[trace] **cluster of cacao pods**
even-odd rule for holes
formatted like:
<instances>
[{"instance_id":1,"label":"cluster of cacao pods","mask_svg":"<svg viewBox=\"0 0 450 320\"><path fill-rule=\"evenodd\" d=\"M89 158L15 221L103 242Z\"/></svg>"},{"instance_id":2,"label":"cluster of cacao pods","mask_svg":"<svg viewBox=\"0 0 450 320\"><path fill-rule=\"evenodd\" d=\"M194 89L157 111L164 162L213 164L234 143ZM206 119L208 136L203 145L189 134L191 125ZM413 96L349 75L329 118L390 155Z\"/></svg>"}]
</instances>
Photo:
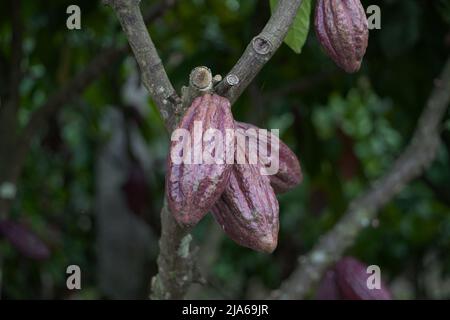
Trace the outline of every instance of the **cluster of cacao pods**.
<instances>
[{"instance_id":1,"label":"cluster of cacao pods","mask_svg":"<svg viewBox=\"0 0 450 320\"><path fill-rule=\"evenodd\" d=\"M327 53L337 65L349 73L353 73L359 70L361 65L362 60L367 48L369 35L367 18L363 7L360 0L317 0L315 14L315 29L318 40Z\"/></svg>"},{"instance_id":2,"label":"cluster of cacao pods","mask_svg":"<svg viewBox=\"0 0 450 320\"><path fill-rule=\"evenodd\" d=\"M201 123L200 129L202 137L209 129L214 129L223 137L227 136L227 130L234 132L231 142L227 140L223 153L216 150L212 152L216 158L214 163L206 163L195 161L196 153L178 149L179 141L172 140L168 162L168 168L166 178L166 193L169 207L179 225L191 227L197 223L210 211L227 235L238 244L262 252L272 252L277 245L279 226L279 205L275 194L289 190L301 182L302 174L298 159L290 149L274 135L270 133L263 139L259 139L258 144L267 144L269 149L277 149L279 168L278 172L272 175L263 175L263 171L269 164L271 160L259 155L255 162L250 161L250 150L235 141L240 137L245 140L251 138L258 128L250 124L234 121L229 100L215 94L206 94L195 99L179 123L177 129L187 130L194 151L211 148L212 139L195 139L196 123ZM238 162L234 156L239 153L243 155L245 162ZM188 161L176 162L172 159L174 154ZM233 159L231 163L225 159L233 152Z\"/></svg>"},{"instance_id":3,"label":"cluster of cacao pods","mask_svg":"<svg viewBox=\"0 0 450 320\"><path fill-rule=\"evenodd\" d=\"M369 288L368 279L373 275L367 271L368 266L360 261L353 257L344 257L336 263L334 267L328 270L325 275L320 284L316 294L316 299L325 300L391 300L391 293L385 284L380 279L379 287L375 286Z\"/></svg>"}]
</instances>

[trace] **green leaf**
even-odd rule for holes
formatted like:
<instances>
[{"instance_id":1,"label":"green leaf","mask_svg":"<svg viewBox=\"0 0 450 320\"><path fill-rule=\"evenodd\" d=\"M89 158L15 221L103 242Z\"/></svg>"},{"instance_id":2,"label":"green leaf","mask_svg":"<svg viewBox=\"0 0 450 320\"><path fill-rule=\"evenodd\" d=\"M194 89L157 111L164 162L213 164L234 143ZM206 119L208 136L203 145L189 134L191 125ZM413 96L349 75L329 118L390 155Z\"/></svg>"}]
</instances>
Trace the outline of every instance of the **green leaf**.
<instances>
[{"instance_id":1,"label":"green leaf","mask_svg":"<svg viewBox=\"0 0 450 320\"><path fill-rule=\"evenodd\" d=\"M301 5L292 25L287 34L284 41L295 53L300 54L304 45L306 41L309 30L310 22L310 17L312 4L312 0L303 0ZM270 0L270 5L272 13L276 7L278 0Z\"/></svg>"}]
</instances>

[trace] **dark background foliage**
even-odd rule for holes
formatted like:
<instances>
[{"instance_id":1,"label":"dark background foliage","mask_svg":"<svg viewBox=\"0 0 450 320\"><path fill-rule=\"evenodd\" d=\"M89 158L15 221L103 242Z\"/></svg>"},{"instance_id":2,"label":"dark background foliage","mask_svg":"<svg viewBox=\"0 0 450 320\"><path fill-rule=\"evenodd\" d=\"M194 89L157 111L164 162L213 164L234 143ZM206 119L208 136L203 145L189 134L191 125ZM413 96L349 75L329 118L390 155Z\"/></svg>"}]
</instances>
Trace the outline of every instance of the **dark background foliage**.
<instances>
[{"instance_id":1,"label":"dark background foliage","mask_svg":"<svg viewBox=\"0 0 450 320\"><path fill-rule=\"evenodd\" d=\"M305 178L301 186L280 197L281 230L278 249L271 255L260 254L238 246L220 234L211 217L205 218L194 231L194 240L201 246L200 258L206 269L208 284L194 287L191 297L212 298L257 298L278 287L294 268L299 255L308 251L323 233L330 229L341 216L350 200L365 190L371 180L382 175L409 140L418 118L450 48L450 1L365 0L363 5L378 4L382 11L382 29L370 31L369 49L360 72L350 76L340 70L324 55L312 31L300 56L284 44L233 107L235 118L267 128L279 128L282 138L300 158ZM118 296L103 290L99 284L98 231L101 227L98 218L98 157L116 130L134 131L128 139L143 139L147 158L144 164L132 148L116 150L128 164L118 161L117 170L125 172L122 188L117 190L116 197L123 197L129 212L154 235L154 248L160 231L159 213L162 203L168 137L155 107L149 99L143 112L123 97L124 85L136 70L130 54L123 62L114 64L78 98L68 103L33 137L10 217L28 226L50 247L51 257L43 261L35 261L25 257L6 241L0 240L2 256L2 297L11 299L30 298L109 298ZM368 264L377 264L396 298L450 298L450 169L450 118L447 117L442 136L444 142L432 167L384 208L377 221L371 221L348 252ZM20 85L19 121L23 125L40 105L88 63L102 48L126 43L113 12L98 1L23 1L21 14L24 22L24 58L22 64L25 74ZM199 65L207 65L215 73L225 74L240 56L248 42L262 27L270 15L269 1L244 0L194 0L181 2L148 27L176 90L186 83L190 70ZM8 76L11 58L11 18L9 0L0 2L0 97L8 96ZM77 263L82 269L82 290L75 293L66 290L66 266ZM66 28L66 6L76 3L82 9L82 29L70 31ZM155 254L151 252L145 275L128 275L139 278L145 289L132 296L146 297L149 278L156 270ZM112 111L127 125L115 127L105 119ZM153 1L142 1L143 12Z\"/></svg>"}]
</instances>

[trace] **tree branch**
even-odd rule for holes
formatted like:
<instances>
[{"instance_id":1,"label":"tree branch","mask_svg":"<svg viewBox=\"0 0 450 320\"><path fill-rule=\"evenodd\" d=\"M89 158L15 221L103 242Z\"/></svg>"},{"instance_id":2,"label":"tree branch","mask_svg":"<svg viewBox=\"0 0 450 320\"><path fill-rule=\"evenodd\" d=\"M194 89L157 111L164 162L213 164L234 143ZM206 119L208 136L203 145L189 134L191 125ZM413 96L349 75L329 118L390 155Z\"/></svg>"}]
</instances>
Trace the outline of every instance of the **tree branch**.
<instances>
[{"instance_id":1,"label":"tree branch","mask_svg":"<svg viewBox=\"0 0 450 320\"><path fill-rule=\"evenodd\" d=\"M113 8L121 25L125 33L141 71L142 80L150 95L156 104L165 123L171 127L171 119L173 114L175 114L175 105L173 102L178 102L182 100L177 94L169 79L142 17L139 6L139 0L104 0L104 2Z\"/></svg>"},{"instance_id":2,"label":"tree branch","mask_svg":"<svg viewBox=\"0 0 450 320\"><path fill-rule=\"evenodd\" d=\"M216 92L221 95L229 99L232 105L236 101L241 94L281 45L295 17L303 0L279 0L277 7L271 16L268 22L260 34L253 38L249 44L241 57L225 78L216 87ZM230 85L228 81L229 77L237 77L238 83L234 85Z\"/></svg>"},{"instance_id":3,"label":"tree branch","mask_svg":"<svg viewBox=\"0 0 450 320\"><path fill-rule=\"evenodd\" d=\"M385 175L373 183L367 192L350 203L348 210L334 228L322 237L309 254L299 258L299 265L289 278L283 282L280 288L272 293L271 298L286 299L298 299L305 298L329 266L340 258L347 248L351 246L359 232L365 227L377 216L377 212L408 184L412 180L420 176L423 171L431 164L435 157L440 144L440 124L446 112L450 99L450 58L446 64L439 80L435 80L435 87L419 119L417 127L410 143Z\"/></svg>"},{"instance_id":4,"label":"tree branch","mask_svg":"<svg viewBox=\"0 0 450 320\"><path fill-rule=\"evenodd\" d=\"M189 234L187 229L181 228L174 219L172 214L168 208L166 199L161 212L161 222L162 230L159 244L160 248L160 252L158 258L158 274L152 278L151 288L152 292L150 297L153 299L182 299L186 293L190 285L197 277L195 266L195 259L194 254L195 250L191 246L192 236Z\"/></svg>"}]
</instances>

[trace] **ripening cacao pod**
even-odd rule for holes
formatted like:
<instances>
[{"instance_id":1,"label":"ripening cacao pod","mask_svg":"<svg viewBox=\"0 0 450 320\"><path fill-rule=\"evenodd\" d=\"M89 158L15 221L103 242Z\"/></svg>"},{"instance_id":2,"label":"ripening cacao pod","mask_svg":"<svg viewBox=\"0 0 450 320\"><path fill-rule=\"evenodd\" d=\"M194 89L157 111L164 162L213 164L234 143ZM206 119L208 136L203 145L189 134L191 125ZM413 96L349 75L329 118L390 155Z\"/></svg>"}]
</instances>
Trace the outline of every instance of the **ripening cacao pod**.
<instances>
[{"instance_id":1,"label":"ripening cacao pod","mask_svg":"<svg viewBox=\"0 0 450 320\"><path fill-rule=\"evenodd\" d=\"M361 65L362 60L367 48L369 35L367 18L363 7L360 0L317 0L315 14L315 29L317 37L319 41L327 53L335 62L340 67L349 73L353 73L359 70Z\"/></svg>"},{"instance_id":2,"label":"ripening cacao pod","mask_svg":"<svg viewBox=\"0 0 450 320\"><path fill-rule=\"evenodd\" d=\"M228 184L224 192L212 209L213 216L228 236L237 243L243 246L257 251L269 253L273 252L277 245L279 226L279 206L274 192L270 184L269 178L260 174L261 165L257 164L253 165L248 163L246 164L234 164ZM235 148L239 148L238 144Z\"/></svg>"},{"instance_id":3,"label":"ripening cacao pod","mask_svg":"<svg viewBox=\"0 0 450 320\"><path fill-rule=\"evenodd\" d=\"M27 228L27 227L20 223L9 220L4 220L0 222L0 234L20 253L24 256L32 259L39 260L43 260L49 258L50 254L50 251L46 244L33 232Z\"/></svg>"},{"instance_id":4,"label":"ripening cacao pod","mask_svg":"<svg viewBox=\"0 0 450 320\"><path fill-rule=\"evenodd\" d=\"M301 167L297 157L291 149L276 136L269 131L267 131L267 135L258 135L259 128L251 124L235 121L236 129L243 129L241 130L236 130L236 135L245 133L245 137L257 139L258 143L267 145L267 152L257 153L262 164L268 168L272 161L269 157L269 155L278 154L278 171L274 174L268 175L271 185L276 193L283 193L297 186L303 179Z\"/></svg>"},{"instance_id":5,"label":"ripening cacao pod","mask_svg":"<svg viewBox=\"0 0 450 320\"><path fill-rule=\"evenodd\" d=\"M170 209L178 223L187 226L193 226L208 212L221 195L228 183L232 165L226 162L226 146L221 150L223 154L219 155L219 151L210 149L213 144L213 140L205 140L207 129L217 129L222 137L226 137L226 129L234 130L234 122L229 101L225 98L215 95L206 94L195 99L181 120L177 129L184 129L188 134L187 140L191 141L187 148L179 148L178 141L172 141L168 161L168 169L166 179L166 185L168 204ZM215 160L221 159L222 163L218 161L208 162L201 158L207 148L213 156L219 156ZM180 163L175 163L173 157L177 156L185 159Z\"/></svg>"},{"instance_id":6,"label":"ripening cacao pod","mask_svg":"<svg viewBox=\"0 0 450 320\"><path fill-rule=\"evenodd\" d=\"M375 288L369 289L367 283L368 277L372 275L367 273L367 266L353 257L344 257L335 266L337 283L343 299L354 300L390 300L392 296L384 283L380 283L380 289Z\"/></svg>"}]
</instances>

